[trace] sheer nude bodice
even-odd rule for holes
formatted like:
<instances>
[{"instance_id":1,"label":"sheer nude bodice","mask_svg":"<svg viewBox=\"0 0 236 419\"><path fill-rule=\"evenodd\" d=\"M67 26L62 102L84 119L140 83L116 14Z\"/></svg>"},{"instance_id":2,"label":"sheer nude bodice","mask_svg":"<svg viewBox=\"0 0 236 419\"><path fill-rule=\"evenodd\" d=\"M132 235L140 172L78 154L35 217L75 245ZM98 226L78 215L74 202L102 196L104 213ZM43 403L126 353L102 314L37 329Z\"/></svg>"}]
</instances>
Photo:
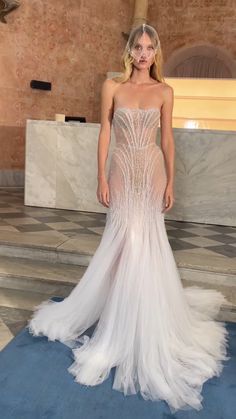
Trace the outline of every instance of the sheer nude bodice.
<instances>
[{"instance_id":1,"label":"sheer nude bodice","mask_svg":"<svg viewBox=\"0 0 236 419\"><path fill-rule=\"evenodd\" d=\"M111 210L116 209L116 218L118 210L123 218L129 219L133 212L139 210L139 217L141 210L143 216L152 215L152 210L161 212L163 208L163 196L167 180L163 153L160 147L156 144L157 130L160 124L160 110L157 108L144 109L120 107L115 110L112 123L115 136L115 146L111 161L109 174L110 196L110 206Z\"/></svg>"}]
</instances>

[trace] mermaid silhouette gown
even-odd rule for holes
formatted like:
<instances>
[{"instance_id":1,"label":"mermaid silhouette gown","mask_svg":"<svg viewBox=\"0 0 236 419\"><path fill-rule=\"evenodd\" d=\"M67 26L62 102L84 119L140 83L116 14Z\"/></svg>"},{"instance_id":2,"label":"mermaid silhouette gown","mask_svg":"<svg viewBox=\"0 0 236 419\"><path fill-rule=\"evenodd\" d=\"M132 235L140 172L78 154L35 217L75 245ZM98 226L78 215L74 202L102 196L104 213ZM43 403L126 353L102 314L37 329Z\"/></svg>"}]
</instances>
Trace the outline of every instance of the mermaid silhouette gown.
<instances>
[{"instance_id":1,"label":"mermaid silhouette gown","mask_svg":"<svg viewBox=\"0 0 236 419\"><path fill-rule=\"evenodd\" d=\"M94 386L103 382L108 377L112 367L116 367L112 388L120 391L127 395L140 393L144 399L157 400L165 400L173 413L179 409L202 409L202 386L205 381L214 376L219 376L223 368L223 361L227 359L228 334L225 323L214 320L222 304L228 302L220 291L193 286L183 288L180 277L165 229L163 208L164 202L163 197L167 180L163 151L155 142L160 119L160 110L156 108L143 109L120 107L115 110L112 121L116 142L111 158L108 179L110 194L110 204L106 217L106 223L101 240L83 276L67 298L60 302L48 300L35 307L34 312L28 323L29 332L35 336L45 335L50 340L58 340L71 347L74 361L68 369L78 383ZM97 322L96 326L91 336L86 335L85 331Z\"/></svg>"}]
</instances>

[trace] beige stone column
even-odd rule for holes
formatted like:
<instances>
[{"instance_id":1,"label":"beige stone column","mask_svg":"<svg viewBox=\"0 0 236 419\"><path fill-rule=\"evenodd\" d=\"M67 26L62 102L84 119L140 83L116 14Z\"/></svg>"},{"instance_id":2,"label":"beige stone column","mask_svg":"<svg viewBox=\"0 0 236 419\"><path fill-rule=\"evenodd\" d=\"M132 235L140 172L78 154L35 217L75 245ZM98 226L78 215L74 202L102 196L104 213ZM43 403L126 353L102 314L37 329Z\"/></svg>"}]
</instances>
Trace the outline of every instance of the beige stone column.
<instances>
[{"instance_id":1,"label":"beige stone column","mask_svg":"<svg viewBox=\"0 0 236 419\"><path fill-rule=\"evenodd\" d=\"M146 23L147 21L147 20L148 0L135 0L134 13L132 28L133 28L143 23Z\"/></svg>"}]
</instances>

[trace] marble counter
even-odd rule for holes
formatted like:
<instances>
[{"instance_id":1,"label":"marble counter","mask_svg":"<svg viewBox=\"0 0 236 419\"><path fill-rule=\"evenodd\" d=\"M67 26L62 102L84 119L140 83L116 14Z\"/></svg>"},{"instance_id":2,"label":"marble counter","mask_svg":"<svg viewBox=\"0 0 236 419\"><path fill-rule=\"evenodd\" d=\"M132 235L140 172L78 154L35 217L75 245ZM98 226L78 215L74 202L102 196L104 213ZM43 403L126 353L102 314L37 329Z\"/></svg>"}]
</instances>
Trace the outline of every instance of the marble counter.
<instances>
[{"instance_id":1,"label":"marble counter","mask_svg":"<svg viewBox=\"0 0 236 419\"><path fill-rule=\"evenodd\" d=\"M97 181L97 146L100 124L92 123L74 123L50 121L27 120L26 131L25 199L25 205L106 213L107 209L98 202L96 197ZM227 225L236 225L236 172L235 168L236 156L236 136L234 131L220 131L201 129L193 129L173 128L176 152L175 163L175 206L164 216L169 219ZM106 168L108 172L112 152L115 142L114 135L112 130L109 154ZM160 131L158 131L157 144L160 140Z\"/></svg>"},{"instance_id":2,"label":"marble counter","mask_svg":"<svg viewBox=\"0 0 236 419\"><path fill-rule=\"evenodd\" d=\"M167 219L224 225L236 226L236 131L231 131L200 129L194 129L174 128L175 150L175 203L173 208L168 212Z\"/></svg>"},{"instance_id":3,"label":"marble counter","mask_svg":"<svg viewBox=\"0 0 236 419\"><path fill-rule=\"evenodd\" d=\"M103 205L98 202L96 197L97 181L97 146L100 124L92 123L86 123L46 121L27 120L26 131L26 156L25 179L25 205L55 208L100 212L105 212ZM107 171L110 163L110 152L107 168Z\"/></svg>"}]
</instances>

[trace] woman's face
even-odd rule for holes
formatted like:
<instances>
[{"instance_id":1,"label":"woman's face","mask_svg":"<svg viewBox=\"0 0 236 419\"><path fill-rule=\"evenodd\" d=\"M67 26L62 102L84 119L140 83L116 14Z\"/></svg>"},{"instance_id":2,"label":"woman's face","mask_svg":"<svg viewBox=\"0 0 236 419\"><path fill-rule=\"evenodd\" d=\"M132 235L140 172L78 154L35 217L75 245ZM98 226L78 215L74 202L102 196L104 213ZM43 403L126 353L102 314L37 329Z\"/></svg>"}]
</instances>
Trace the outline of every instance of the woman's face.
<instances>
[{"instance_id":1,"label":"woman's face","mask_svg":"<svg viewBox=\"0 0 236 419\"><path fill-rule=\"evenodd\" d=\"M144 32L142 35L136 42L131 49L130 54L134 59L134 60L133 64L138 68L149 68L153 62L156 51L149 36Z\"/></svg>"}]
</instances>

